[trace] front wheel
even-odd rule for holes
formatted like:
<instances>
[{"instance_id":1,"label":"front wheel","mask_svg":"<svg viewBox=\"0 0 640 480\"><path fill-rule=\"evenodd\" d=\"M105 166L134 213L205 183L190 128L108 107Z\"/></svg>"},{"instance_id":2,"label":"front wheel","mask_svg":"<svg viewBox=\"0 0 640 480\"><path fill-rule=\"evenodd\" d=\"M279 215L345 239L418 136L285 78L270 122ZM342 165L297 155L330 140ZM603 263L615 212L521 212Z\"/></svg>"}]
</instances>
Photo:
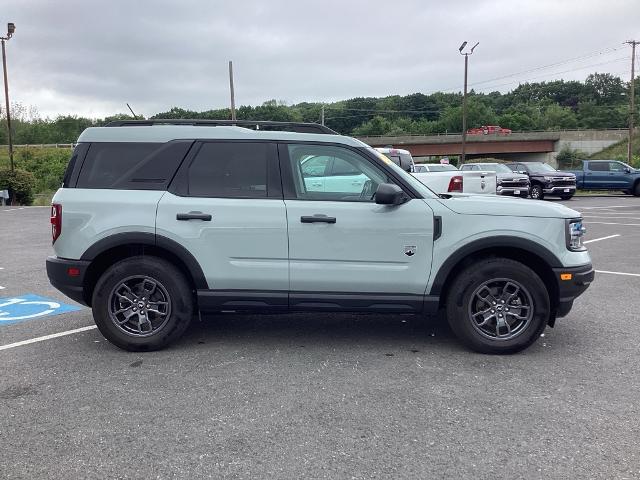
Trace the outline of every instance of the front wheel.
<instances>
[{"instance_id":1,"label":"front wheel","mask_svg":"<svg viewBox=\"0 0 640 480\"><path fill-rule=\"evenodd\" d=\"M634 187L633 190L633 195L638 197L639 195L640 197L640 182L637 182Z\"/></svg>"},{"instance_id":2,"label":"front wheel","mask_svg":"<svg viewBox=\"0 0 640 480\"><path fill-rule=\"evenodd\" d=\"M500 354L514 353L525 349L538 339L548 323L550 312L550 302L548 293L543 282L535 272L522 263L504 258L492 258L474 263L459 274L451 285L446 303L447 319L453 331L462 342L472 349L481 353Z\"/></svg>"},{"instance_id":3,"label":"front wheel","mask_svg":"<svg viewBox=\"0 0 640 480\"><path fill-rule=\"evenodd\" d=\"M93 294L92 305L94 320L103 336L116 346L129 351L141 351L158 350L177 340L184 332L190 323L194 310L193 295L188 282L183 273L168 261L152 256L140 256L124 259L106 270L97 283Z\"/></svg>"},{"instance_id":4,"label":"front wheel","mask_svg":"<svg viewBox=\"0 0 640 480\"><path fill-rule=\"evenodd\" d=\"M532 199L535 199L540 200L544 199L544 193L542 187L539 185L533 185L530 190L530 195Z\"/></svg>"}]
</instances>

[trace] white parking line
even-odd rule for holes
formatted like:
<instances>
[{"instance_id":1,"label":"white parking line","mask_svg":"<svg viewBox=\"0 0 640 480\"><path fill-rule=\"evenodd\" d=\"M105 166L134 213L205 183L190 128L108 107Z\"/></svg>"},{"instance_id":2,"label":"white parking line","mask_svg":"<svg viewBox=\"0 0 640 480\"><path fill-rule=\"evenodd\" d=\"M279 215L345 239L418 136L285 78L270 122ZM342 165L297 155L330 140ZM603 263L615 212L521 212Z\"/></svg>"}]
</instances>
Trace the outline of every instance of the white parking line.
<instances>
[{"instance_id":1,"label":"white parking line","mask_svg":"<svg viewBox=\"0 0 640 480\"><path fill-rule=\"evenodd\" d=\"M5 345L0 346L0 351L18 347L30 344L44 341L60 337L75 334L98 328L94 325L90 326L82 327L77 329L61 332L54 334L38 337Z\"/></svg>"},{"instance_id":2,"label":"white parking line","mask_svg":"<svg viewBox=\"0 0 640 480\"><path fill-rule=\"evenodd\" d=\"M640 220L640 217L634 217L623 215L592 215L588 214L583 217L586 218L604 218L614 220Z\"/></svg>"},{"instance_id":3,"label":"white parking line","mask_svg":"<svg viewBox=\"0 0 640 480\"><path fill-rule=\"evenodd\" d=\"M635 204L633 205L628 205L608 206L591 206L589 207L585 206L581 206L578 208L585 209L602 209L623 208L635 208L639 205Z\"/></svg>"},{"instance_id":4,"label":"white parking line","mask_svg":"<svg viewBox=\"0 0 640 480\"><path fill-rule=\"evenodd\" d=\"M599 270L595 270L595 272L599 273L610 274L627 276L640 277L640 274L630 273L621 272L607 271Z\"/></svg>"},{"instance_id":5,"label":"white parking line","mask_svg":"<svg viewBox=\"0 0 640 480\"><path fill-rule=\"evenodd\" d=\"M618 237L621 235L619 234L616 234L608 236L585 241L582 243L586 244L599 241L613 238Z\"/></svg>"},{"instance_id":6,"label":"white parking line","mask_svg":"<svg viewBox=\"0 0 640 480\"><path fill-rule=\"evenodd\" d=\"M594 222L586 220L585 221L586 224L595 224L614 225L633 226L640 226L640 223L624 223L604 222Z\"/></svg>"}]
</instances>

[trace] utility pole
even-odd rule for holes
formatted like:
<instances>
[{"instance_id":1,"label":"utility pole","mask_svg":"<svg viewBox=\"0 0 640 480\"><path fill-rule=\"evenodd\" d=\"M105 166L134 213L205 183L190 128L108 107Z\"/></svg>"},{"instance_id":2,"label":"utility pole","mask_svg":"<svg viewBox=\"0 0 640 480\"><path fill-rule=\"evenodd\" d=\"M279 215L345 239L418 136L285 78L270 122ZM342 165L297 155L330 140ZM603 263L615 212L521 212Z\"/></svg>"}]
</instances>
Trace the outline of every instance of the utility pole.
<instances>
[{"instance_id":1,"label":"utility pole","mask_svg":"<svg viewBox=\"0 0 640 480\"><path fill-rule=\"evenodd\" d=\"M462 165L465 163L466 155L466 147L467 125L467 109L466 105L467 91L468 65L468 59L469 55L473 54L474 49L478 46L479 42L474 45L468 53L462 53L467 44L465 40L459 48L459 53L465 57L464 66L464 81L462 122L462 134L461 157L458 165Z\"/></svg>"},{"instance_id":2,"label":"utility pole","mask_svg":"<svg viewBox=\"0 0 640 480\"><path fill-rule=\"evenodd\" d=\"M632 149L634 126L635 105L635 101L634 97L635 93L635 48L640 42L634 40L630 40L624 43L630 44L632 48L631 63L630 97L629 131L627 161L630 166L632 163L632 155L633 149Z\"/></svg>"},{"instance_id":3,"label":"utility pole","mask_svg":"<svg viewBox=\"0 0 640 480\"><path fill-rule=\"evenodd\" d=\"M325 106L326 105L322 104L321 109L321 125L325 126Z\"/></svg>"},{"instance_id":4,"label":"utility pole","mask_svg":"<svg viewBox=\"0 0 640 480\"><path fill-rule=\"evenodd\" d=\"M15 23L7 23L7 33L5 37L0 37L0 39L2 46L2 58L3 64L4 84L6 108L6 112L8 136L8 146L10 162L10 168L12 172L14 169L13 147L12 138L12 133L10 111L10 106L8 88L8 78L6 62L5 41L9 40L15 31Z\"/></svg>"},{"instance_id":5,"label":"utility pole","mask_svg":"<svg viewBox=\"0 0 640 480\"><path fill-rule=\"evenodd\" d=\"M229 77L230 87L231 109L231 120L236 120L235 100L234 93L233 67L232 62L233 61L229 61Z\"/></svg>"}]
</instances>

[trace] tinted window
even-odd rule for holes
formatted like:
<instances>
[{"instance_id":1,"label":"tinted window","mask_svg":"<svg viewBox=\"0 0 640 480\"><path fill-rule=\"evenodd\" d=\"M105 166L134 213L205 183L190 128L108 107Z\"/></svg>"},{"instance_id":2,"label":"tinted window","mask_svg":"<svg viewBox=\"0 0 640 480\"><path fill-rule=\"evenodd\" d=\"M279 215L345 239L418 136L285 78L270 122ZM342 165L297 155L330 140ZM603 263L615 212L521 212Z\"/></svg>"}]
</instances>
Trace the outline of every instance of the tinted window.
<instances>
[{"instance_id":1,"label":"tinted window","mask_svg":"<svg viewBox=\"0 0 640 480\"><path fill-rule=\"evenodd\" d=\"M589 170L594 171L609 171L609 167L608 162L589 162L588 167Z\"/></svg>"},{"instance_id":2,"label":"tinted window","mask_svg":"<svg viewBox=\"0 0 640 480\"><path fill-rule=\"evenodd\" d=\"M91 143L78 178L77 188L108 189L132 189L155 190L165 189L170 181L192 142L186 141L164 143Z\"/></svg>"},{"instance_id":3,"label":"tinted window","mask_svg":"<svg viewBox=\"0 0 640 480\"><path fill-rule=\"evenodd\" d=\"M188 194L194 196L217 197L262 198L267 196L267 179L268 145L260 143L242 143L230 142L228 143L203 143L200 149L188 169Z\"/></svg>"}]
</instances>

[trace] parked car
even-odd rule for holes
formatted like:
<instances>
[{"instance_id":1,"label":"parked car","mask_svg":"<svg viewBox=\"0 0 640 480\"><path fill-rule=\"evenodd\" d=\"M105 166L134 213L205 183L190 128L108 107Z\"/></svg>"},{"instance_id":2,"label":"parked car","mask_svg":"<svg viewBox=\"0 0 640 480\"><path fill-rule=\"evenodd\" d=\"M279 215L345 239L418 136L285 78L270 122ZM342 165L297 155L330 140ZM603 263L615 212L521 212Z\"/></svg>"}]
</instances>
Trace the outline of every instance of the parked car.
<instances>
[{"instance_id":1,"label":"parked car","mask_svg":"<svg viewBox=\"0 0 640 480\"><path fill-rule=\"evenodd\" d=\"M454 170L435 172L436 171L412 173L412 175L434 192L439 194L446 193L487 194L496 194L496 176L495 172L487 171L463 171Z\"/></svg>"},{"instance_id":2,"label":"parked car","mask_svg":"<svg viewBox=\"0 0 640 480\"><path fill-rule=\"evenodd\" d=\"M515 172L528 175L530 180L530 198L542 200L546 196L558 196L564 200L568 200L575 194L576 188L576 179L575 174L559 171L547 164L542 162L519 162L506 164L510 169Z\"/></svg>"},{"instance_id":3,"label":"parked car","mask_svg":"<svg viewBox=\"0 0 640 480\"><path fill-rule=\"evenodd\" d=\"M576 185L578 189L594 190L621 190L626 193L636 196L640 196L640 170L636 169L622 162L614 160L582 160L578 170L570 170L567 172L576 176Z\"/></svg>"},{"instance_id":4,"label":"parked car","mask_svg":"<svg viewBox=\"0 0 640 480\"><path fill-rule=\"evenodd\" d=\"M491 134L500 135L507 135L512 133L512 129L504 128L497 126L490 125L488 126L482 126L478 128L472 128L467 130L467 135L487 135Z\"/></svg>"},{"instance_id":5,"label":"parked car","mask_svg":"<svg viewBox=\"0 0 640 480\"><path fill-rule=\"evenodd\" d=\"M377 151L383 154L391 160L397 165L407 172L412 172L414 168L415 163L411 154L408 150L393 148L376 148Z\"/></svg>"},{"instance_id":6,"label":"parked car","mask_svg":"<svg viewBox=\"0 0 640 480\"><path fill-rule=\"evenodd\" d=\"M503 164L497 163L468 163L461 166L460 171L476 171L483 170L496 172L496 181L497 185L496 192L499 195L509 195L527 198L529 194L530 182L528 175L513 172L510 168Z\"/></svg>"},{"instance_id":7,"label":"parked car","mask_svg":"<svg viewBox=\"0 0 640 480\"><path fill-rule=\"evenodd\" d=\"M251 122L193 121L193 125L167 120L113 122L109 126L88 128L80 136L50 210L54 255L45 262L50 283L71 298L90 307L99 330L113 344L132 351L160 349L179 339L197 312L232 312L346 311L424 314L444 309L453 331L469 348L486 353L512 353L532 345L548 325L569 313L575 298L585 291L595 276L590 257L582 242L584 231L580 214L562 205L532 203L486 195L437 195L385 156L356 139L338 135L326 128L311 134L309 124L270 123L271 129L250 130ZM367 178L359 193L344 183L329 183L332 169L324 159L312 169L308 162L316 158L339 160ZM323 191L308 188L307 177L324 179Z\"/></svg>"},{"instance_id":8,"label":"parked car","mask_svg":"<svg viewBox=\"0 0 640 480\"><path fill-rule=\"evenodd\" d=\"M433 172L452 171L458 171L458 168L453 165L449 164L416 164L414 167L414 172L417 173Z\"/></svg>"}]
</instances>

